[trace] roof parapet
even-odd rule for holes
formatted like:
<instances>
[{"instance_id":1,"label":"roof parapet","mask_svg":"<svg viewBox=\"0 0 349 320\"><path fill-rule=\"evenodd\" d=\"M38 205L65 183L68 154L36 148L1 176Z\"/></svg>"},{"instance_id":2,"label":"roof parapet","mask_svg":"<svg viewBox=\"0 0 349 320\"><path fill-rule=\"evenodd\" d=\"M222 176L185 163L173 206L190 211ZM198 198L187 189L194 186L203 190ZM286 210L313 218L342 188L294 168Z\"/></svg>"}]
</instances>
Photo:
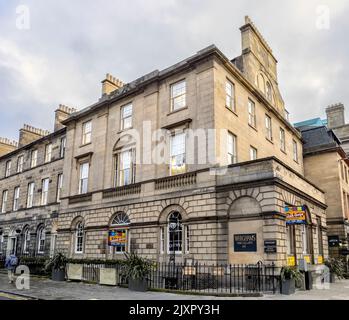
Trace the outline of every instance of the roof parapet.
<instances>
[{"instance_id":1,"label":"roof parapet","mask_svg":"<svg viewBox=\"0 0 349 320\"><path fill-rule=\"evenodd\" d=\"M0 143L10 146L17 148L18 148L18 143L17 141L6 138L0 137Z\"/></svg>"}]
</instances>

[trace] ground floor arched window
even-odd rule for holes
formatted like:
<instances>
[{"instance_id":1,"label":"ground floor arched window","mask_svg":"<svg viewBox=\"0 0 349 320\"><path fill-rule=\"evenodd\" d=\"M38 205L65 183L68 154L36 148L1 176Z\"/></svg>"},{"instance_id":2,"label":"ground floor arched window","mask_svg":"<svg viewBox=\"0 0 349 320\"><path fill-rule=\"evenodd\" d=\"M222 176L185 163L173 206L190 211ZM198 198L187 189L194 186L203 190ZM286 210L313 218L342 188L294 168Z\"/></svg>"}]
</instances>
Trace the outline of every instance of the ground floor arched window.
<instances>
[{"instance_id":1,"label":"ground floor arched window","mask_svg":"<svg viewBox=\"0 0 349 320\"><path fill-rule=\"evenodd\" d=\"M178 212L174 212L169 215L168 222L168 237L167 241L168 245L168 252L169 254L174 253L182 253L183 245L183 230L182 217L180 213Z\"/></svg>"},{"instance_id":2,"label":"ground floor arched window","mask_svg":"<svg viewBox=\"0 0 349 320\"><path fill-rule=\"evenodd\" d=\"M23 252L24 254L28 254L29 253L30 245L30 231L28 227L24 229L23 236Z\"/></svg>"},{"instance_id":3,"label":"ground floor arched window","mask_svg":"<svg viewBox=\"0 0 349 320\"><path fill-rule=\"evenodd\" d=\"M110 248L110 254L118 254L120 253L129 252L130 232L130 221L128 216L124 213L117 213L112 220L110 224L108 235L108 244Z\"/></svg>"},{"instance_id":4,"label":"ground floor arched window","mask_svg":"<svg viewBox=\"0 0 349 320\"><path fill-rule=\"evenodd\" d=\"M42 254L46 251L45 250L46 232L44 226L40 226L37 233L38 243L37 242L38 247L37 250L38 254Z\"/></svg>"},{"instance_id":5,"label":"ground floor arched window","mask_svg":"<svg viewBox=\"0 0 349 320\"><path fill-rule=\"evenodd\" d=\"M79 221L76 226L75 237L75 253L83 253L84 241L84 226L83 221Z\"/></svg>"}]
</instances>

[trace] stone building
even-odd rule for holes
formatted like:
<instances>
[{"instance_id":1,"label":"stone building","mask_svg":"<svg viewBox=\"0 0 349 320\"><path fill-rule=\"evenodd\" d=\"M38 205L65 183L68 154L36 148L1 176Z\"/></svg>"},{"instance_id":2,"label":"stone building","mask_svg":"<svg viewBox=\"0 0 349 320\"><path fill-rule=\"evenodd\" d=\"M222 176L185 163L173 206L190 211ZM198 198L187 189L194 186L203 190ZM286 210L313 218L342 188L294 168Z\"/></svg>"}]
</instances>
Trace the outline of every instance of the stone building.
<instances>
[{"instance_id":1,"label":"stone building","mask_svg":"<svg viewBox=\"0 0 349 320\"><path fill-rule=\"evenodd\" d=\"M278 265L297 264L303 258L316 269L328 255L326 228L324 192L304 178L301 134L288 122L288 114L278 87L277 62L270 48L248 17L242 29L242 54L231 61L214 45L162 71L154 71L126 85L109 74L102 83L102 95L98 102L75 113L64 121L68 141L63 169L65 180L59 213L57 248L74 258L123 258L123 251L132 251L158 261L169 261L175 252L175 261L190 261L210 263L241 263L274 262ZM304 206L306 213L306 224L286 226L285 206ZM163 162L153 161L154 153L163 158ZM196 141L192 136L201 135Z\"/></svg>"},{"instance_id":2,"label":"stone building","mask_svg":"<svg viewBox=\"0 0 349 320\"><path fill-rule=\"evenodd\" d=\"M66 143L66 129L57 123L53 133L27 125L20 129L18 143L1 138L0 151L0 193L1 200L0 207L0 251L3 255L13 252L22 255L40 255L47 256L55 250L55 241L57 233L57 221L59 209L59 201L63 180L63 161ZM62 105L56 111L56 120L63 116L68 117L74 110Z\"/></svg>"},{"instance_id":3,"label":"stone building","mask_svg":"<svg viewBox=\"0 0 349 320\"><path fill-rule=\"evenodd\" d=\"M73 258L123 259L123 252L132 251L157 261L221 263L240 263L275 262L278 266L298 264L302 260L306 260L314 270L320 268L328 253L325 197L324 192L304 177L301 134L290 123L278 85L277 62L271 49L250 19L246 16L245 23L241 28L242 54L233 60L229 59L214 45L205 48L188 58L166 69L154 71L126 84L109 74L102 82L102 95L96 103L70 115L56 114L55 132L32 142L19 143L19 148L1 157L2 178L0 182L1 192L7 188L10 195L21 180L21 189L25 190L32 179L39 185L44 177L50 177L48 204L25 209L27 195L20 197L21 206L15 213L10 207L11 199L7 200L10 213L1 214L0 227L7 243L15 229L21 234L29 222L33 239L40 224L45 226L46 238L55 236L51 246ZM62 136L66 137L65 155L48 164L39 161L42 167L29 169L17 175L6 176L6 162L25 152L28 166L28 155L36 146L42 155L45 147L50 141L56 158ZM294 225L287 224L287 208L296 206L303 208L305 223ZM64 182L57 204L57 175L63 172Z\"/></svg>"},{"instance_id":4,"label":"stone building","mask_svg":"<svg viewBox=\"0 0 349 320\"><path fill-rule=\"evenodd\" d=\"M301 130L304 141L303 151L305 176L311 181L325 191L326 204L329 206L326 211L329 243L329 253L333 256L338 256L343 249L348 250L349 230L349 177L349 161L339 139L333 131L325 126L303 128Z\"/></svg>"}]
</instances>

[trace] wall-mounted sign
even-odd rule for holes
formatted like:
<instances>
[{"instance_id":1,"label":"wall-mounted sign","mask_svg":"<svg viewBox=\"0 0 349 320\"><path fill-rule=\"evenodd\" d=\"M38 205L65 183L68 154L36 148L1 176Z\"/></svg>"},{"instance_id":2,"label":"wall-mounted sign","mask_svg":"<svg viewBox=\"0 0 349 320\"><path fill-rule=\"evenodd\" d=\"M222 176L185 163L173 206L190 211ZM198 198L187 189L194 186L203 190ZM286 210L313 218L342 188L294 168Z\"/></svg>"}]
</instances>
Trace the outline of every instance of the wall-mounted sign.
<instances>
[{"instance_id":1,"label":"wall-mounted sign","mask_svg":"<svg viewBox=\"0 0 349 320\"><path fill-rule=\"evenodd\" d=\"M340 243L339 236L328 236L328 243L329 247L338 247Z\"/></svg>"},{"instance_id":2,"label":"wall-mounted sign","mask_svg":"<svg viewBox=\"0 0 349 320\"><path fill-rule=\"evenodd\" d=\"M116 230L109 230L108 241L109 246L125 246L127 241L127 237L126 230L124 229L119 229L121 230L114 229Z\"/></svg>"},{"instance_id":3,"label":"wall-mounted sign","mask_svg":"<svg viewBox=\"0 0 349 320\"><path fill-rule=\"evenodd\" d=\"M264 252L267 253L276 253L277 251L277 244L276 240L265 240L264 243Z\"/></svg>"},{"instance_id":4,"label":"wall-mounted sign","mask_svg":"<svg viewBox=\"0 0 349 320\"><path fill-rule=\"evenodd\" d=\"M306 210L305 206L297 206L295 207L291 206L287 206L285 207L286 219L286 224L288 225L301 224L305 224L306 222Z\"/></svg>"},{"instance_id":5,"label":"wall-mounted sign","mask_svg":"<svg viewBox=\"0 0 349 320\"><path fill-rule=\"evenodd\" d=\"M257 235L255 234L238 234L234 235L234 251L237 252L256 252L257 250Z\"/></svg>"}]
</instances>

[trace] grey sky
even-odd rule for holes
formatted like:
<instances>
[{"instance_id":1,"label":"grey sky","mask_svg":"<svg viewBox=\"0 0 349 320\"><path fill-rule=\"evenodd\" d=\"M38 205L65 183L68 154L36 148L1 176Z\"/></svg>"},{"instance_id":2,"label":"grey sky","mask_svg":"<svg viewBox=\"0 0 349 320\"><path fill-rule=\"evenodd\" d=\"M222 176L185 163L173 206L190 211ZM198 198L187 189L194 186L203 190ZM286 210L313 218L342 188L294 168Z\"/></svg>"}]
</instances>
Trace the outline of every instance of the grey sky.
<instances>
[{"instance_id":1,"label":"grey sky","mask_svg":"<svg viewBox=\"0 0 349 320\"><path fill-rule=\"evenodd\" d=\"M279 84L292 121L325 115L325 106L339 101L349 104L349 67L345 60L349 55L349 24L347 20L349 13L349 2L345 0L318 1L314 0L265 1L199 0L110 0L59 1L31 0L14 1L0 0L0 136L17 139L19 128L25 123L51 130L53 126L53 112L60 103L79 108L83 108L96 101L100 97L101 82L107 71L127 83L155 69L163 69L195 53L202 48L214 43L229 57L233 58L241 53L240 27L246 14L250 16L266 39L279 62ZM28 6L30 15L30 29L24 30L17 29L18 15L15 8L21 4ZM318 7L326 4L330 11L330 29L316 28L319 17ZM346 115L349 121L349 105Z\"/></svg>"}]
</instances>

